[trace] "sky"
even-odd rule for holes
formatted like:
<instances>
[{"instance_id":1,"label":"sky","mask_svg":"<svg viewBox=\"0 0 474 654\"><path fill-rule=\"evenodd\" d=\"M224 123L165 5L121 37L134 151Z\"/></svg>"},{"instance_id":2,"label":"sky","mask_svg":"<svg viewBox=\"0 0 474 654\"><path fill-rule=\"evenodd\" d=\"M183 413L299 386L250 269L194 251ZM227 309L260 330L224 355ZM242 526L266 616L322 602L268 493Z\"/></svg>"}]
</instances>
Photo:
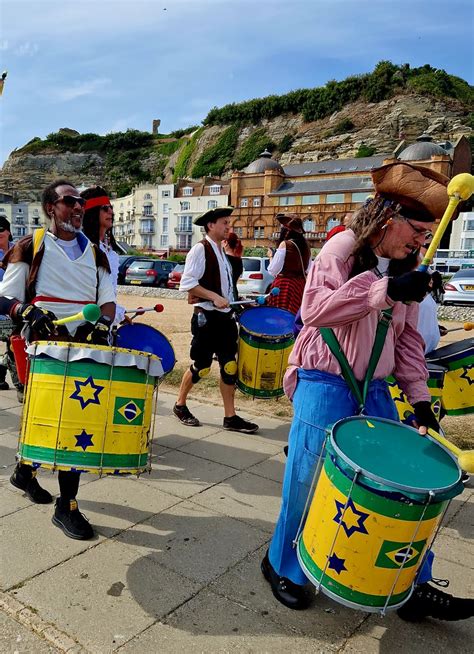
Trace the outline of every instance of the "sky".
<instances>
[{"instance_id":1,"label":"sky","mask_svg":"<svg viewBox=\"0 0 474 654\"><path fill-rule=\"evenodd\" d=\"M63 127L102 134L134 128L149 131L154 118L161 118L161 133L201 123L212 107L294 90L324 85L330 79L341 80L350 75L370 72L380 59L417 66L427 63L474 82L473 0L30 0L0 0L0 71L9 70L0 104L0 165L11 151L37 136L42 137Z\"/></svg>"}]
</instances>

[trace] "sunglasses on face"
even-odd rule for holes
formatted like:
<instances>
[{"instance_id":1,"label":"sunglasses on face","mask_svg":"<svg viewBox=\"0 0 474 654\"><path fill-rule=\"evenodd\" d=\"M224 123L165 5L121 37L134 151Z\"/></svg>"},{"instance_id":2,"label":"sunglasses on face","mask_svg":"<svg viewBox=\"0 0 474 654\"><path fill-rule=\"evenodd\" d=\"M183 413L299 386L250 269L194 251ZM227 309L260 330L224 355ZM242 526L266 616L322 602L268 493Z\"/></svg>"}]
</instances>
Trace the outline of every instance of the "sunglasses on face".
<instances>
[{"instance_id":1,"label":"sunglasses on face","mask_svg":"<svg viewBox=\"0 0 474 654\"><path fill-rule=\"evenodd\" d=\"M113 211L113 206L109 204L108 205L104 205L100 206L100 209L104 211L109 211L109 210Z\"/></svg>"},{"instance_id":2,"label":"sunglasses on face","mask_svg":"<svg viewBox=\"0 0 474 654\"><path fill-rule=\"evenodd\" d=\"M72 208L78 203L82 207L84 207L86 200L80 196L64 195L59 197L55 200L53 204L57 204L59 202L63 202L68 208Z\"/></svg>"}]
</instances>

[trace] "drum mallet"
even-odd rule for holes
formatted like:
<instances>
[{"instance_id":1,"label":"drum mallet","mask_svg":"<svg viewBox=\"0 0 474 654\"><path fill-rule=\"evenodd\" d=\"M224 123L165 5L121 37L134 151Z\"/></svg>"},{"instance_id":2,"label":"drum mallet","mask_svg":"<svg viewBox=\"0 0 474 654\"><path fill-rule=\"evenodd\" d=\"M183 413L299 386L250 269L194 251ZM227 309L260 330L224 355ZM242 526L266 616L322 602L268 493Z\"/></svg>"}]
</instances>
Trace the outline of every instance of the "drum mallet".
<instances>
[{"instance_id":1,"label":"drum mallet","mask_svg":"<svg viewBox=\"0 0 474 654\"><path fill-rule=\"evenodd\" d=\"M163 312L165 307L161 304L157 304L152 307L148 308L139 307L135 309L126 310L124 314L133 313L135 314L135 316L139 315L143 315L145 312L149 312L154 311L158 313Z\"/></svg>"},{"instance_id":2,"label":"drum mallet","mask_svg":"<svg viewBox=\"0 0 474 654\"><path fill-rule=\"evenodd\" d=\"M472 322L465 322L463 326L449 329L446 330L446 333L449 333L462 330L469 331L473 330L474 328L474 323Z\"/></svg>"},{"instance_id":3,"label":"drum mallet","mask_svg":"<svg viewBox=\"0 0 474 654\"><path fill-rule=\"evenodd\" d=\"M447 192L449 199L448 205L438 226L433 236L433 238L418 269L420 272L427 272L450 221L459 202L468 200L474 192L474 176L468 173L462 173L453 177L449 182L447 188Z\"/></svg>"},{"instance_id":4,"label":"drum mallet","mask_svg":"<svg viewBox=\"0 0 474 654\"><path fill-rule=\"evenodd\" d=\"M279 295L280 291L279 287L274 287L269 293L255 297L254 299L250 299L239 301L231 302L229 306L240 305L247 305L251 304L264 305L266 300L270 296L275 296Z\"/></svg>"},{"instance_id":5,"label":"drum mallet","mask_svg":"<svg viewBox=\"0 0 474 654\"><path fill-rule=\"evenodd\" d=\"M461 469L468 473L474 473L474 450L462 450L432 429L428 427L428 434L435 440L456 456L459 465Z\"/></svg>"},{"instance_id":6,"label":"drum mallet","mask_svg":"<svg viewBox=\"0 0 474 654\"><path fill-rule=\"evenodd\" d=\"M86 304L82 310L82 311L68 317L60 319L54 320L53 324L57 325L61 325L80 320L85 320L89 322L94 323L99 319L101 315L101 311L99 306L91 303L92 304Z\"/></svg>"}]
</instances>

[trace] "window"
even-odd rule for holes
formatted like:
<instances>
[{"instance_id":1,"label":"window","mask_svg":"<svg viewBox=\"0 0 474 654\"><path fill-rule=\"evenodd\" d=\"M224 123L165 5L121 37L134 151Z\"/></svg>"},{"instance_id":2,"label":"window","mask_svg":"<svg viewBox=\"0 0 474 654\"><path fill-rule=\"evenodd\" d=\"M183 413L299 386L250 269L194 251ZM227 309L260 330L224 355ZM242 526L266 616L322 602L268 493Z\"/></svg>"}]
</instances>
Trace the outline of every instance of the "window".
<instances>
[{"instance_id":1,"label":"window","mask_svg":"<svg viewBox=\"0 0 474 654\"><path fill-rule=\"evenodd\" d=\"M193 232L192 217L191 215L186 215L188 216L180 216L178 220L178 230L181 231L188 231Z\"/></svg>"},{"instance_id":2,"label":"window","mask_svg":"<svg viewBox=\"0 0 474 654\"><path fill-rule=\"evenodd\" d=\"M295 198L290 196L281 196L279 199L279 206L286 206L290 205L295 204Z\"/></svg>"},{"instance_id":3,"label":"window","mask_svg":"<svg viewBox=\"0 0 474 654\"><path fill-rule=\"evenodd\" d=\"M163 213L168 213L169 211L169 205L166 203L165 203L162 205L163 209Z\"/></svg>"},{"instance_id":4,"label":"window","mask_svg":"<svg viewBox=\"0 0 474 654\"><path fill-rule=\"evenodd\" d=\"M177 248L181 250L190 249L192 245L192 235L180 234L177 239Z\"/></svg>"},{"instance_id":5,"label":"window","mask_svg":"<svg viewBox=\"0 0 474 654\"><path fill-rule=\"evenodd\" d=\"M193 188L191 187L184 187L183 190L183 196L191 196L193 193Z\"/></svg>"},{"instance_id":6,"label":"window","mask_svg":"<svg viewBox=\"0 0 474 654\"><path fill-rule=\"evenodd\" d=\"M214 185L210 186L210 194L220 194L221 189L221 185Z\"/></svg>"},{"instance_id":7,"label":"window","mask_svg":"<svg viewBox=\"0 0 474 654\"><path fill-rule=\"evenodd\" d=\"M181 211L188 211L191 209L191 205L189 201L184 201L180 202L180 207Z\"/></svg>"},{"instance_id":8,"label":"window","mask_svg":"<svg viewBox=\"0 0 474 654\"><path fill-rule=\"evenodd\" d=\"M150 193L146 193L144 196L144 200L151 200L152 198L151 194Z\"/></svg>"},{"instance_id":9,"label":"window","mask_svg":"<svg viewBox=\"0 0 474 654\"><path fill-rule=\"evenodd\" d=\"M463 247L468 250L474 249L474 238L468 238L463 240Z\"/></svg>"},{"instance_id":10,"label":"window","mask_svg":"<svg viewBox=\"0 0 474 654\"><path fill-rule=\"evenodd\" d=\"M16 209L17 213L21 213L19 214L23 213L23 210L21 208L18 208Z\"/></svg>"},{"instance_id":11,"label":"window","mask_svg":"<svg viewBox=\"0 0 474 654\"><path fill-rule=\"evenodd\" d=\"M261 205L261 201L260 197L255 197L257 198L253 198L253 207L260 207Z\"/></svg>"},{"instance_id":12,"label":"window","mask_svg":"<svg viewBox=\"0 0 474 654\"><path fill-rule=\"evenodd\" d=\"M240 203L240 207L243 208L248 207L248 198L242 198Z\"/></svg>"},{"instance_id":13,"label":"window","mask_svg":"<svg viewBox=\"0 0 474 654\"><path fill-rule=\"evenodd\" d=\"M306 232L311 232L315 230L315 228L314 221L311 219L305 219L303 222L303 227Z\"/></svg>"},{"instance_id":14,"label":"window","mask_svg":"<svg viewBox=\"0 0 474 654\"><path fill-rule=\"evenodd\" d=\"M467 219L464 224L464 230L467 231L473 231L474 229L474 220L472 219ZM465 249L469 249L471 248L467 248Z\"/></svg>"},{"instance_id":15,"label":"window","mask_svg":"<svg viewBox=\"0 0 474 654\"><path fill-rule=\"evenodd\" d=\"M147 205L143 207L143 215L150 216L154 215L153 214L153 208L151 205Z\"/></svg>"},{"instance_id":16,"label":"window","mask_svg":"<svg viewBox=\"0 0 474 654\"><path fill-rule=\"evenodd\" d=\"M328 220L326 227L326 231L328 232L333 228L341 224L341 221L337 218L332 218Z\"/></svg>"},{"instance_id":17,"label":"window","mask_svg":"<svg viewBox=\"0 0 474 654\"><path fill-rule=\"evenodd\" d=\"M330 204L343 203L344 201L344 194L327 194L326 199L326 204Z\"/></svg>"},{"instance_id":18,"label":"window","mask_svg":"<svg viewBox=\"0 0 474 654\"><path fill-rule=\"evenodd\" d=\"M254 239L262 239L265 237L264 232L264 226L255 226L254 229Z\"/></svg>"},{"instance_id":19,"label":"window","mask_svg":"<svg viewBox=\"0 0 474 654\"><path fill-rule=\"evenodd\" d=\"M352 193L352 202L365 202L369 194L368 192L358 192L356 193Z\"/></svg>"},{"instance_id":20,"label":"window","mask_svg":"<svg viewBox=\"0 0 474 654\"><path fill-rule=\"evenodd\" d=\"M302 204L304 205L308 205L319 204L320 202L320 196L318 195L304 195L306 196L302 196Z\"/></svg>"},{"instance_id":21,"label":"window","mask_svg":"<svg viewBox=\"0 0 474 654\"><path fill-rule=\"evenodd\" d=\"M162 234L160 237L160 246L164 247L168 247L168 235L166 234Z\"/></svg>"},{"instance_id":22,"label":"window","mask_svg":"<svg viewBox=\"0 0 474 654\"><path fill-rule=\"evenodd\" d=\"M166 198L170 197L170 190L163 190L161 193L162 198Z\"/></svg>"},{"instance_id":23,"label":"window","mask_svg":"<svg viewBox=\"0 0 474 654\"><path fill-rule=\"evenodd\" d=\"M217 208L217 201L215 200L209 200L207 204L207 208L209 209L213 209Z\"/></svg>"},{"instance_id":24,"label":"window","mask_svg":"<svg viewBox=\"0 0 474 654\"><path fill-rule=\"evenodd\" d=\"M167 234L168 232L168 225L169 221L168 217L163 217L163 228L162 230L164 234Z\"/></svg>"},{"instance_id":25,"label":"window","mask_svg":"<svg viewBox=\"0 0 474 654\"><path fill-rule=\"evenodd\" d=\"M233 230L238 237L241 238L242 238L243 234L243 227L234 227Z\"/></svg>"}]
</instances>

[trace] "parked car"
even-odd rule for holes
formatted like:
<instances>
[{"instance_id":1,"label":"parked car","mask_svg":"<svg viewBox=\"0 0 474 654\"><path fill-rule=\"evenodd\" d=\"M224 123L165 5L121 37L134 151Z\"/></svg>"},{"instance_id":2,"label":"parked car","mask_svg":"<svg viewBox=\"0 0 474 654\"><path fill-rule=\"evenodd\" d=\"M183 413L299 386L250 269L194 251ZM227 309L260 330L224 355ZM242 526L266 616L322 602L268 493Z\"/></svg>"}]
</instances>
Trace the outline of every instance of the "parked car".
<instances>
[{"instance_id":1,"label":"parked car","mask_svg":"<svg viewBox=\"0 0 474 654\"><path fill-rule=\"evenodd\" d=\"M270 259L266 257L243 257L243 273L237 283L237 289L240 295L255 294L265 294L270 286L274 278L268 271Z\"/></svg>"},{"instance_id":2,"label":"parked car","mask_svg":"<svg viewBox=\"0 0 474 654\"><path fill-rule=\"evenodd\" d=\"M150 259L142 259L133 262L126 271L125 280L125 284L162 287L166 287L166 283L170 272L174 269L176 263L171 261Z\"/></svg>"},{"instance_id":3,"label":"parked car","mask_svg":"<svg viewBox=\"0 0 474 654\"><path fill-rule=\"evenodd\" d=\"M474 304L474 268L470 268L468 269L462 269L455 273L448 282L444 283L444 293L443 304Z\"/></svg>"},{"instance_id":4,"label":"parked car","mask_svg":"<svg viewBox=\"0 0 474 654\"><path fill-rule=\"evenodd\" d=\"M125 274L127 269L134 261L141 260L148 260L148 258L142 257L135 255L119 255L118 280L118 284L125 284Z\"/></svg>"},{"instance_id":5,"label":"parked car","mask_svg":"<svg viewBox=\"0 0 474 654\"><path fill-rule=\"evenodd\" d=\"M184 264L177 264L173 270L169 274L167 283L167 287L171 289L175 289L179 288L180 283L183 271L184 271Z\"/></svg>"}]
</instances>

